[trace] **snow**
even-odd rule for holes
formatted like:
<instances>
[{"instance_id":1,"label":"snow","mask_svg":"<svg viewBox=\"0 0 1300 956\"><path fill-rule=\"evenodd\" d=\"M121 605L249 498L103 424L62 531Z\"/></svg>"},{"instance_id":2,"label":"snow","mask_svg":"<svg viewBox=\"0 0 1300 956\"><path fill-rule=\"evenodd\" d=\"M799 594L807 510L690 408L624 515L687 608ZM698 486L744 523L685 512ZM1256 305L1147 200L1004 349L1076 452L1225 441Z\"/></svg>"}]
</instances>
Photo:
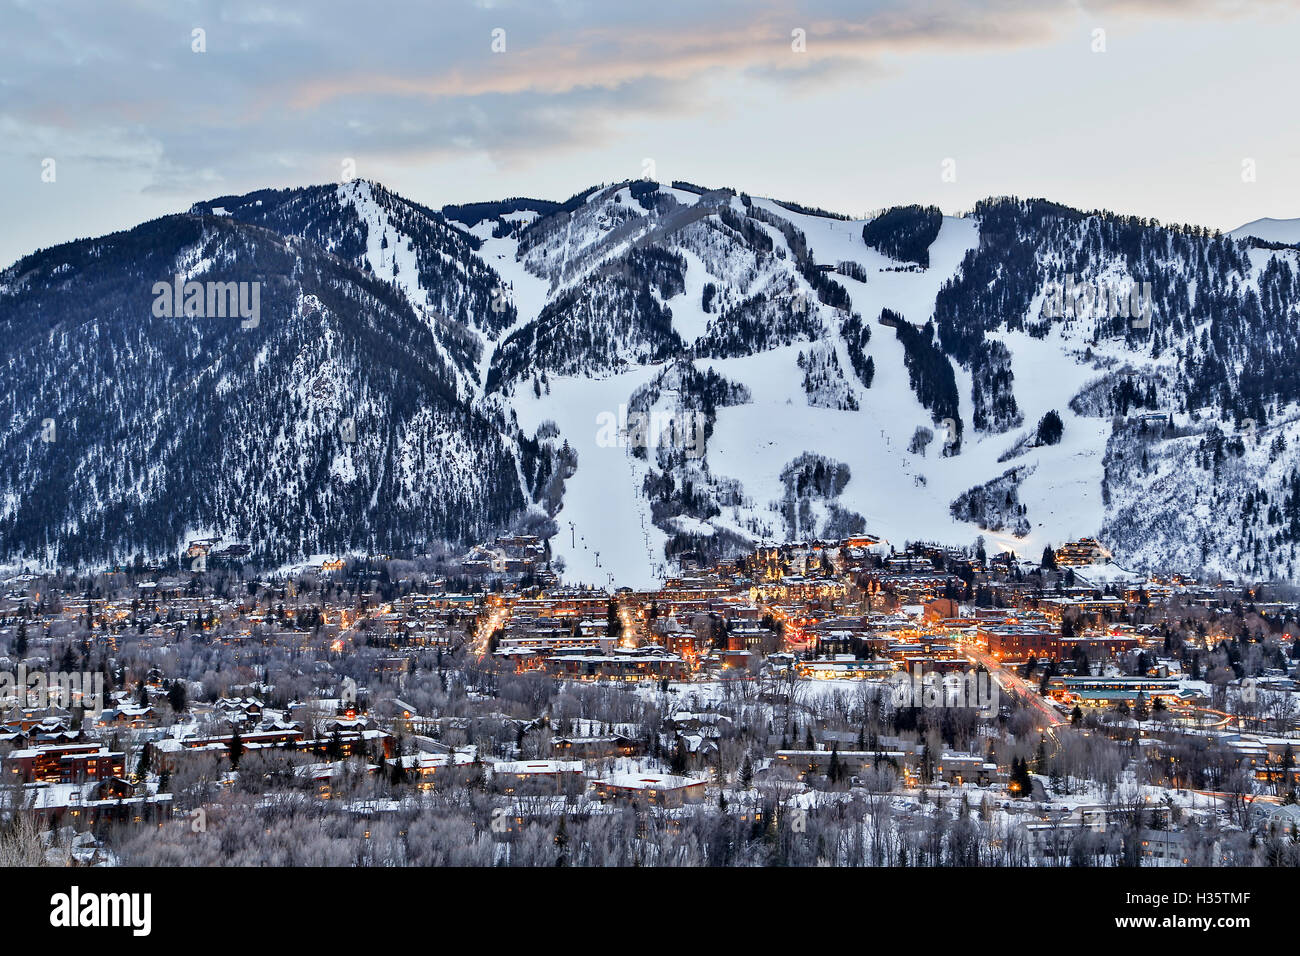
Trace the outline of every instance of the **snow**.
<instances>
[{"instance_id":1,"label":"snow","mask_svg":"<svg viewBox=\"0 0 1300 956\"><path fill-rule=\"evenodd\" d=\"M955 366L965 430L961 455L943 459L936 440L924 458L906 450L918 425L942 432L912 391L897 334L876 322L885 307L919 326L932 318L936 295L979 241L976 220L946 216L930 249L930 268L905 269L861 241L862 220L845 221L793 212L769 200L755 198L753 203L791 221L805 236L816 263L860 262L867 270L867 283L836 275L872 334L866 350L876 365L872 388L864 388L853 373L833 309L819 307L829 341L860 408L856 411L810 406L796 359L813 348L806 342L736 358L693 360L699 370L709 369L750 389L753 403L719 409L706 457L713 480L738 480L744 501L708 522L678 516L668 526L676 531L707 535L721 526L756 541L784 538L787 530L775 507L786 493L780 474L799 455L812 451L848 465L852 476L836 504L865 518L867 531L898 543L922 539L967 544L982 533L995 549L1026 553L1099 531L1106 517L1100 491L1109 420L1079 416L1069 410L1070 399L1099 373L1070 354L1085 331L1057 329L1043 340L1018 332L995 333L1011 350L1016 396L1025 420L1019 432L988 435L973 430L969 372ZM535 399L530 389L519 389L511 401L522 427L530 433L545 420L553 420L578 454L577 472L568 482L553 549L565 558L569 580L645 586L657 580L666 534L651 524L641 488L647 466L624 450L596 445L596 415L616 411L636 387L652 379L660 367L646 367L602 379L551 378L551 393ZM987 531L952 517L948 506L962 493L1022 464L1031 472L1018 491L1032 529L1026 539ZM698 235L683 234L674 245L687 261L685 291L669 300L675 328L687 344L696 341L715 317L701 310L704 283L733 286L738 278L724 251L706 262L696 251ZM481 223L485 259L515 285L520 324L537 314L547 298L548 282L527 272L515 258L515 239L490 240L490 228ZM1011 463L997 460L1021 437L1031 435L1040 417L1054 408L1066 423L1062 441L1053 447L1026 447ZM575 252L600 239L592 220L575 217L563 241ZM592 202L586 214L604 217L603 204ZM785 241L777 229L760 224L781 246ZM829 508L819 502L814 513L823 518Z\"/></svg>"},{"instance_id":2,"label":"snow","mask_svg":"<svg viewBox=\"0 0 1300 956\"><path fill-rule=\"evenodd\" d=\"M536 318L548 300L548 281L528 271L516 257L519 243L515 237L492 238L493 223L486 219L470 231L483 242L479 252L480 257L499 274L503 281L509 298L516 308L517 321L504 331L482 351L478 371L478 384L484 383L496 348L516 330Z\"/></svg>"},{"instance_id":3,"label":"snow","mask_svg":"<svg viewBox=\"0 0 1300 956\"><path fill-rule=\"evenodd\" d=\"M679 532L704 536L708 536L716 533L716 529L706 522L684 515L680 515L669 519L666 523Z\"/></svg>"},{"instance_id":4,"label":"snow","mask_svg":"<svg viewBox=\"0 0 1300 956\"><path fill-rule=\"evenodd\" d=\"M614 586L651 587L663 579L656 566L661 562L666 535L650 522L648 501L639 493L647 464L632 456L628 448L602 447L597 442L599 415L603 412L617 415L619 406L637 388L654 378L662 366L646 366L603 379L551 377L549 394L537 399L529 389L518 389L512 400L521 427L531 435L543 421L554 421L579 458L576 472L566 483L563 506L555 517L561 530L551 541L554 556L565 558L565 580L603 586Z\"/></svg>"},{"instance_id":5,"label":"snow","mask_svg":"<svg viewBox=\"0 0 1300 956\"><path fill-rule=\"evenodd\" d=\"M978 223L972 218L944 217L939 234L930 247L930 268L918 271L886 271L901 264L864 244L861 231L868 220L839 220L796 213L770 200L754 199L755 204L790 221L804 233L813 257L818 264L835 264L844 260L858 261L866 268L869 277L866 285L838 275L833 278L851 292L854 308L867 321L875 322L883 308L889 308L916 325L922 325L933 316L935 299L940 289L956 272L966 252L978 246Z\"/></svg>"},{"instance_id":6,"label":"snow","mask_svg":"<svg viewBox=\"0 0 1300 956\"><path fill-rule=\"evenodd\" d=\"M946 218L932 248L930 270L881 272L894 263L865 246L861 239L862 220L849 222L791 213L766 200L754 201L792 220L804 232L818 263L854 259L869 267L867 284L841 276L834 278L850 292L854 308L873 329L867 352L875 362L875 377L870 390L854 384L861 408L858 412L809 407L796 362L798 353L809 346L791 346L740 358L696 362L750 388L754 404L720 409L707 455L715 474L739 479L775 538L784 532L767 506L783 497L780 471L802 452L816 451L849 465L852 475L839 504L866 517L868 531L895 541L929 539L970 543L980 530L950 517L948 503L971 486L998 475L1008 467L995 461L1005 446L1005 439L977 439L968 432L961 457L939 459L933 447L927 459L907 454L905 450L917 426L935 427L930 414L914 396L903 361L903 349L893 330L875 323L882 309L891 308L918 325L931 318L938 289L956 270L964 254L978 242L978 228L969 220ZM961 392L963 418L969 421L969 378ZM841 354L841 365L851 377L847 355Z\"/></svg>"},{"instance_id":7,"label":"snow","mask_svg":"<svg viewBox=\"0 0 1300 956\"><path fill-rule=\"evenodd\" d=\"M393 224L384 206L376 198L370 182L362 180L353 180L338 185L338 200L341 205L352 205L367 228L366 243L366 259L372 272L378 277L394 285L402 292L417 314L424 318L438 342L440 329L431 311L433 307L429 293L420 287L420 275L414 239L398 230ZM448 356L440 344L439 350L448 368L461 372L460 366ZM461 380L462 390L474 393L474 382Z\"/></svg>"},{"instance_id":8,"label":"snow","mask_svg":"<svg viewBox=\"0 0 1300 956\"><path fill-rule=\"evenodd\" d=\"M428 294L419 288L419 274L416 254L413 241L395 229L382 206L375 200L370 183L360 179L339 185L339 203L354 205L359 217L367 226L367 260L373 273L380 278L398 286L419 312L428 305ZM388 241L388 248L382 248L385 237Z\"/></svg>"},{"instance_id":9,"label":"snow","mask_svg":"<svg viewBox=\"0 0 1300 956\"><path fill-rule=\"evenodd\" d=\"M1145 576L1132 572L1112 563L1074 568L1075 577L1082 583L1099 587L1111 584L1137 584L1146 581Z\"/></svg>"},{"instance_id":10,"label":"snow","mask_svg":"<svg viewBox=\"0 0 1300 956\"><path fill-rule=\"evenodd\" d=\"M1079 416L1069 409L1068 402L1097 373L1089 366L1061 360L1060 345L1051 338L1035 339L1022 332L1007 332L990 336L1006 343L1011 353L1016 397L1024 418L1024 428L1032 434L1044 413L1056 409L1065 424L1060 444L1038 448L999 467L1027 464L1036 466L1018 490L1033 530L1025 539L991 537L999 542L999 548L1036 555L1043 547L1097 534L1106 516L1102 499L1103 455L1110 428L1109 419ZM1006 435L983 438L977 447L1004 450L1010 443Z\"/></svg>"},{"instance_id":11,"label":"snow","mask_svg":"<svg viewBox=\"0 0 1300 956\"><path fill-rule=\"evenodd\" d=\"M714 280L705 264L699 256L689 250L681 250L687 262L687 269L685 277L685 291L667 301L667 305L672 311L674 329L688 346L706 332L711 316L703 311L702 304L703 291L706 284Z\"/></svg>"}]
</instances>

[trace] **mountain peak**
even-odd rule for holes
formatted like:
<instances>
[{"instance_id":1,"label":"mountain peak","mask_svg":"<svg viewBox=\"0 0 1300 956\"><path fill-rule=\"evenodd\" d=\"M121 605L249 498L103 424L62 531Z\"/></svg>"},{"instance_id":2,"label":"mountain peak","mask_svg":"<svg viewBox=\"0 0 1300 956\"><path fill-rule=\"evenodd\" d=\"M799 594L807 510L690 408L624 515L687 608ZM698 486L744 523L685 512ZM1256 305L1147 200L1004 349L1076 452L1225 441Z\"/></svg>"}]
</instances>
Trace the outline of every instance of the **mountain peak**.
<instances>
[{"instance_id":1,"label":"mountain peak","mask_svg":"<svg viewBox=\"0 0 1300 956\"><path fill-rule=\"evenodd\" d=\"M1229 236L1239 239L1254 238L1265 242L1292 245L1300 244L1300 218L1278 219L1265 217L1245 224L1229 232Z\"/></svg>"}]
</instances>

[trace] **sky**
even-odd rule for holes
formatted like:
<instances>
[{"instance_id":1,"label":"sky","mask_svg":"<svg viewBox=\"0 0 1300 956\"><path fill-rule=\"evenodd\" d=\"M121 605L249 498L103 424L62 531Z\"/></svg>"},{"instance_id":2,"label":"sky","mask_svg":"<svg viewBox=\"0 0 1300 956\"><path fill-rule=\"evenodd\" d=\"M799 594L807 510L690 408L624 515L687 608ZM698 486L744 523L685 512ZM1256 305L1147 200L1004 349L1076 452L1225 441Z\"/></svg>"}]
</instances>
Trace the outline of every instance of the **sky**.
<instances>
[{"instance_id":1,"label":"sky","mask_svg":"<svg viewBox=\"0 0 1300 956\"><path fill-rule=\"evenodd\" d=\"M560 200L597 183L644 177L722 186L856 215L901 203L931 203L958 214L989 195L1041 196L1072 205L1229 229L1257 218L1300 218L1300 125L1292 117L1300 42L1300 0L1138 0L1131 2L856 0L614 3L577 0L310 0L275 2L0 0L0 269L37 248L121 229L216 196L362 176L430 206L523 195Z\"/></svg>"}]
</instances>

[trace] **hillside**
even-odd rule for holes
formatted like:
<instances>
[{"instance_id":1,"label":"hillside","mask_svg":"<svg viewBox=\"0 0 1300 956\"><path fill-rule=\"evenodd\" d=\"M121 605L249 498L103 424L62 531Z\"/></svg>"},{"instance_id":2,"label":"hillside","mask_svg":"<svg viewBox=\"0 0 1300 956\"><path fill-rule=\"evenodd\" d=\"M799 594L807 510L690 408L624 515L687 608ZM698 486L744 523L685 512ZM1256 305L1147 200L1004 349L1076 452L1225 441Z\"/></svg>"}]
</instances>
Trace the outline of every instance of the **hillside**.
<instances>
[{"instance_id":1,"label":"hillside","mask_svg":"<svg viewBox=\"0 0 1300 956\"><path fill-rule=\"evenodd\" d=\"M511 199L429 209L368 182L221 197L121 234L40 251L0 273L5 429L0 434L0 559L60 564L171 554L200 532L249 542L267 563L351 550L409 553L466 544L508 527L542 527L575 580L644 585L685 557L713 558L764 541L870 531L893 541L936 540L1030 553L1081 535L1101 535L1124 565L1294 579L1300 485L1292 453L1300 419L1300 249L1034 200L991 198L960 219L911 205L858 221L720 188L629 182L587 189L566 201ZM230 319L153 316L151 287L179 272L192 281L261 281L262 321L251 330ZM643 447L636 415L678 426L677 439ZM356 442L339 439L342 419L355 422ZM630 443L601 422L631 423ZM57 441L40 440L45 420L56 422ZM1059 430L1039 427L1055 411Z\"/></svg>"}]
</instances>

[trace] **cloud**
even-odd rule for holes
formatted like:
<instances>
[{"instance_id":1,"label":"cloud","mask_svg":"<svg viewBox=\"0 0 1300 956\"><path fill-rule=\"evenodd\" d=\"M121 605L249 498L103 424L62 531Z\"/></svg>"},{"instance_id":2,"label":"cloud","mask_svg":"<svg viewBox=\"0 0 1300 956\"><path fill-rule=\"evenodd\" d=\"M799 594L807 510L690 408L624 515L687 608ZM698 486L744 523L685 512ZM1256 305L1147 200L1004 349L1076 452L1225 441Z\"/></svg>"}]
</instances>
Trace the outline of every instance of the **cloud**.
<instances>
[{"instance_id":1,"label":"cloud","mask_svg":"<svg viewBox=\"0 0 1300 956\"><path fill-rule=\"evenodd\" d=\"M262 183L303 170L336 169L341 157L369 155L396 159L481 154L503 164L526 163L540 155L608 142L630 118L657 119L714 110L713 87L737 76L795 96L844 82L873 82L912 54L1008 49L1046 42L1078 10L1074 4L1021 0L983 2L806 0L802 2L664 0L651 4L614 4L567 0L544 2L425 2L395 0L374 8L351 0L174 3L146 0L128 6L12 0L0 15L0 115L7 133L0 151L91 154L100 143L104 162L136 161L153 174L153 190L184 190L217 181ZM1211 0L1090 3L1088 11L1106 17L1236 16L1240 5ZM794 30L805 31L805 51L791 49ZM206 52L193 52L194 30L201 30ZM492 52L496 29L503 30L504 52Z\"/></svg>"}]
</instances>

